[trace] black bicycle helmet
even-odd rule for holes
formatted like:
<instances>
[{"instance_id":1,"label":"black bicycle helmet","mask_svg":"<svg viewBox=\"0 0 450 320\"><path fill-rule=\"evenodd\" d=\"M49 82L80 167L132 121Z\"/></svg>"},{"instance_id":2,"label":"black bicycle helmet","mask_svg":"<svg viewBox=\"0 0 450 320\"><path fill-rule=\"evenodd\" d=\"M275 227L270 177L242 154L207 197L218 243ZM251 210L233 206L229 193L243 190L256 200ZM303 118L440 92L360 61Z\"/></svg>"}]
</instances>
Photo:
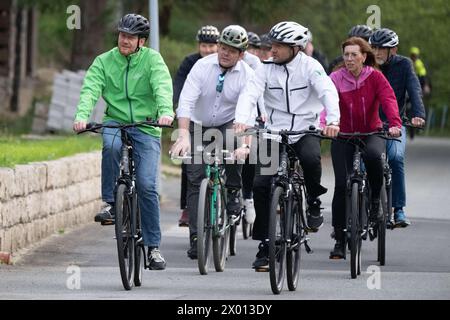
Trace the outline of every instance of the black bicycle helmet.
<instances>
[{"instance_id":1,"label":"black bicycle helmet","mask_svg":"<svg viewBox=\"0 0 450 320\"><path fill-rule=\"evenodd\" d=\"M262 34L260 37L261 43L261 47L268 48L270 49L272 46L271 38L270 40L269 34L265 33L267 34Z\"/></svg>"},{"instance_id":2,"label":"black bicycle helmet","mask_svg":"<svg viewBox=\"0 0 450 320\"><path fill-rule=\"evenodd\" d=\"M207 25L206 26L202 26L198 31L196 38L198 42L205 43L217 43L219 39L220 35L219 31L215 26Z\"/></svg>"},{"instance_id":3,"label":"black bicycle helmet","mask_svg":"<svg viewBox=\"0 0 450 320\"><path fill-rule=\"evenodd\" d=\"M393 31L389 29L385 28L383 28L375 31L372 35L369 40L369 44L370 44L375 47L386 48L392 48L397 47L399 43L399 39L397 34Z\"/></svg>"},{"instance_id":4,"label":"black bicycle helmet","mask_svg":"<svg viewBox=\"0 0 450 320\"><path fill-rule=\"evenodd\" d=\"M367 42L373 33L373 30L369 27L366 25L355 25L349 30L348 37L359 37L365 39Z\"/></svg>"},{"instance_id":5,"label":"black bicycle helmet","mask_svg":"<svg viewBox=\"0 0 450 320\"><path fill-rule=\"evenodd\" d=\"M147 38L149 37L150 29L150 25L148 20L144 17L140 15L131 13L133 14L127 14L120 19L118 26L118 31L133 35L136 35L140 37Z\"/></svg>"},{"instance_id":6,"label":"black bicycle helmet","mask_svg":"<svg viewBox=\"0 0 450 320\"><path fill-rule=\"evenodd\" d=\"M249 40L248 39L248 44L254 47L259 48L261 45L261 40L259 36L256 33L252 32L247 32L248 36Z\"/></svg>"}]
</instances>

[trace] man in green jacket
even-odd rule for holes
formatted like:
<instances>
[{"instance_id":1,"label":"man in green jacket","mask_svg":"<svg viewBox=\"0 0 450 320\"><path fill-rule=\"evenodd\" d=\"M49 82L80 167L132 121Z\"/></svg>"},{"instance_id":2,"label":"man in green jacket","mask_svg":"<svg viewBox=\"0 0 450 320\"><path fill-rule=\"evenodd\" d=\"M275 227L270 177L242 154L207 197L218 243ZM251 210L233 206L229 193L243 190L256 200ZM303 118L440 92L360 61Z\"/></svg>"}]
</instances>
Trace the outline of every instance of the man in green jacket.
<instances>
[{"instance_id":1,"label":"man in green jacket","mask_svg":"<svg viewBox=\"0 0 450 320\"><path fill-rule=\"evenodd\" d=\"M103 122L110 124L132 123L144 120L148 117L158 120L159 124L169 125L173 122L172 89L172 80L166 64L159 53L144 46L150 30L148 19L136 14L127 14L119 22L118 46L96 57L86 74L81 92L73 129L77 132L83 130L98 99L102 96L107 105ZM160 141L161 129L153 127L134 127L127 130L133 142L133 156L137 165L136 171L137 187L142 218L144 245L148 246L148 254L150 269L157 270L165 269L166 263L159 250L161 238L159 204L157 186L161 146ZM114 224L114 187L119 171L121 141L118 129L105 128L103 132L102 173L102 199L106 203L101 212L95 216L95 221L105 225Z\"/></svg>"}]
</instances>

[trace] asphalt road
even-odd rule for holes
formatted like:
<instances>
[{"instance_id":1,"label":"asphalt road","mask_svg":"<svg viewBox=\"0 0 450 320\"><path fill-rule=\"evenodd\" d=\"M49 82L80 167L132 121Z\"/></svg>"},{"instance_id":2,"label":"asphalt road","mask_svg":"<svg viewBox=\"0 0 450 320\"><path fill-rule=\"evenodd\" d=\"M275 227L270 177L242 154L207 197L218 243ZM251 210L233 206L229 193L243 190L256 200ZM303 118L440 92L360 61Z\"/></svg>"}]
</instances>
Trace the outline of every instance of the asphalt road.
<instances>
[{"instance_id":1,"label":"asphalt road","mask_svg":"<svg viewBox=\"0 0 450 320\"><path fill-rule=\"evenodd\" d=\"M167 269L163 271L144 271L143 287L124 292L118 271L113 227L102 227L94 223L53 236L23 254L14 265L0 265L0 299L89 299L125 299L178 300L181 306L184 300L250 300L256 302L263 300L348 299L388 300L395 299L450 299L450 140L417 138L407 148L407 183L408 203L407 212L413 224L405 229L389 231L387 237L387 253L386 266L379 267L376 261L376 242L365 241L363 245L362 274L356 279L350 279L349 260L334 261L327 259L334 242L329 236L331 231L331 204L333 177L329 159L324 159L323 184L331 189L322 199L324 207L325 224L317 234L311 235L311 246L315 253L307 255L304 250L299 288L294 292L285 291L275 297L270 290L269 273L256 273L251 268L257 249L257 241L243 240L241 234L238 235L238 255L228 259L225 271L220 273L213 271L203 276L199 274L196 262L187 258L188 240L188 229L177 227L179 184L177 178L167 177L162 179L163 202L161 219L163 230L162 252L167 261Z\"/></svg>"}]
</instances>

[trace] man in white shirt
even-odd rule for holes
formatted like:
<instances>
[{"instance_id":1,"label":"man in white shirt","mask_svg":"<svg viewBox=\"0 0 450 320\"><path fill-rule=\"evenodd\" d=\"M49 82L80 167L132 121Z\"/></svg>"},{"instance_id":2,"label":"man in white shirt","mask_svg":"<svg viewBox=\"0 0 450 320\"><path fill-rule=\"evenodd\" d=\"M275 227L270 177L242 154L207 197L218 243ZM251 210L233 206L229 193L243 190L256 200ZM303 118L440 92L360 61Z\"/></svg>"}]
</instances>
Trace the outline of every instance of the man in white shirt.
<instances>
[{"instance_id":1,"label":"man in white shirt","mask_svg":"<svg viewBox=\"0 0 450 320\"><path fill-rule=\"evenodd\" d=\"M265 107L267 114L267 128L274 130L289 130L296 131L308 129L312 125L319 128L319 116L324 107L327 111L327 122L323 133L328 136L335 137L339 131L339 98L335 87L319 62L302 52L308 41L308 29L294 22L280 22L272 28L269 34L272 44L272 53L273 57L256 70L256 76L249 81L236 107L236 131L240 132L246 128L256 103L260 95L264 94ZM319 196L328 191L320 184L321 176L320 140L316 137L307 135L294 137L291 144L300 160L303 170L308 196L307 224L310 231L316 232L323 225ZM253 267L257 270L268 269L268 232L270 199L272 175L262 175L257 173L254 183L254 199L256 215L253 231L253 239L261 241Z\"/></svg>"},{"instance_id":2,"label":"man in white shirt","mask_svg":"<svg viewBox=\"0 0 450 320\"><path fill-rule=\"evenodd\" d=\"M218 129L222 134L225 146L228 139L234 139L233 126L237 101L247 82L254 77L254 71L242 60L247 47L248 39L245 29L236 25L232 25L225 28L222 32L219 40L218 53L210 55L197 61L190 72L184 85L181 94L177 110L177 114L179 129L179 135L171 151L172 155L184 155L190 152L193 157L193 163L187 165L187 176L188 180L187 203L189 217L190 243L191 247L188 251L188 256L192 259L197 259L197 216L199 189L202 180L205 176L203 160L197 165L196 156L209 141L203 141L203 134L210 129ZM235 164L225 165L226 175L226 186L228 193L227 213L231 215L238 215L241 208L239 194L241 187L241 165ZM248 149L246 145L237 148L236 153L248 153ZM231 129L231 137L226 135L226 129ZM201 139L196 138L201 135Z\"/></svg>"}]
</instances>

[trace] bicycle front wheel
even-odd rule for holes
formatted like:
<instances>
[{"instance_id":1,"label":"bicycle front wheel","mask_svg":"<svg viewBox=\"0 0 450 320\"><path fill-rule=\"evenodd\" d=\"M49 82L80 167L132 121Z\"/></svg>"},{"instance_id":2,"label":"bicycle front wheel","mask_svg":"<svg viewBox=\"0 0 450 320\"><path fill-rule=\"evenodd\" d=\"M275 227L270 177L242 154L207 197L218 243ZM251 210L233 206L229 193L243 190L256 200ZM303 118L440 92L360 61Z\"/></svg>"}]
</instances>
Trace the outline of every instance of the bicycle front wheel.
<instances>
[{"instance_id":1,"label":"bicycle front wheel","mask_svg":"<svg viewBox=\"0 0 450 320\"><path fill-rule=\"evenodd\" d=\"M208 273L209 265L209 261L211 245L211 232L212 228L211 221L211 190L209 182L209 179L205 178L202 182L200 187L199 196L198 212L197 221L197 246L198 256L197 260L200 274L205 275Z\"/></svg>"},{"instance_id":2,"label":"bicycle front wheel","mask_svg":"<svg viewBox=\"0 0 450 320\"><path fill-rule=\"evenodd\" d=\"M388 202L389 195L387 194L387 190L385 184L383 184L380 195L381 201L381 205L383 213L382 218L378 223L377 228L377 250L378 260L381 266L385 266L386 246L386 222L389 215L389 200Z\"/></svg>"},{"instance_id":3,"label":"bicycle front wheel","mask_svg":"<svg viewBox=\"0 0 450 320\"><path fill-rule=\"evenodd\" d=\"M274 294L279 294L282 290L285 272L286 243L284 238L285 234L285 227L284 227L286 211L286 204L283 195L284 189L278 185L274 191L271 202L269 222L269 268L271 288Z\"/></svg>"},{"instance_id":4,"label":"bicycle front wheel","mask_svg":"<svg viewBox=\"0 0 450 320\"><path fill-rule=\"evenodd\" d=\"M361 256L359 251L361 246L359 217L360 213L359 190L358 182L352 183L351 196L351 203L349 219L348 225L350 226L350 252L351 258L350 260L351 278L354 279L357 277L358 269L360 266L360 262Z\"/></svg>"},{"instance_id":5,"label":"bicycle front wheel","mask_svg":"<svg viewBox=\"0 0 450 320\"><path fill-rule=\"evenodd\" d=\"M291 245L287 249L286 264L286 268L287 284L290 291L295 291L297 287L299 278L300 265L301 255L301 242L303 238L303 231L301 222L302 208L302 200L293 202L292 211L292 224L288 227L291 228Z\"/></svg>"},{"instance_id":6,"label":"bicycle front wheel","mask_svg":"<svg viewBox=\"0 0 450 320\"><path fill-rule=\"evenodd\" d=\"M229 221L226 210L225 205L224 193L220 184L217 187L217 191L214 204L215 212L215 220L213 224L214 225L212 237L213 243L213 257L215 269L218 273L224 271L227 255L228 255L230 239L230 228Z\"/></svg>"},{"instance_id":7,"label":"bicycle front wheel","mask_svg":"<svg viewBox=\"0 0 450 320\"><path fill-rule=\"evenodd\" d=\"M128 194L128 187L124 184L120 184L117 189L116 195L115 232L117 244L118 256L120 272L123 286L126 290L130 290L133 284L134 270L135 240L133 235L132 218L132 202Z\"/></svg>"},{"instance_id":8,"label":"bicycle front wheel","mask_svg":"<svg viewBox=\"0 0 450 320\"><path fill-rule=\"evenodd\" d=\"M135 258L134 265L135 269L134 274L134 285L137 287L142 285L142 275L145 263L145 249L142 236L141 215L140 210L138 204L138 199L136 194L133 198L133 207L136 213L136 221L135 226L136 224L135 250Z\"/></svg>"}]
</instances>

